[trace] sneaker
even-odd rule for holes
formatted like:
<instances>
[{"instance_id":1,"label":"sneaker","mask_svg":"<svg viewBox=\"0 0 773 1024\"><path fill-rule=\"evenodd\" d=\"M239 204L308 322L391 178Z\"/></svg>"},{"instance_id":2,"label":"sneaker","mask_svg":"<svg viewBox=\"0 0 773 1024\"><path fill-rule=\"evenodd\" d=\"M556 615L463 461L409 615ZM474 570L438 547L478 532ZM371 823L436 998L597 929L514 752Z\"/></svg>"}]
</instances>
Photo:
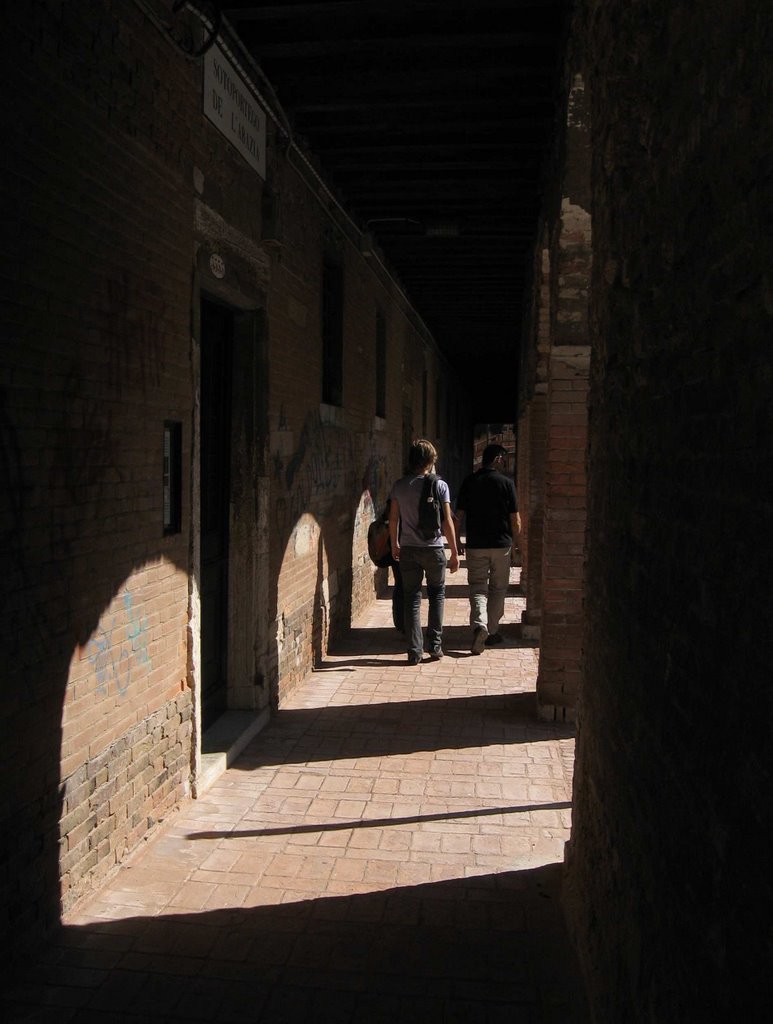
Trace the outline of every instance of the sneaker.
<instances>
[{"instance_id":1,"label":"sneaker","mask_svg":"<svg viewBox=\"0 0 773 1024\"><path fill-rule=\"evenodd\" d=\"M414 666L418 665L421 661L421 657L413 652L409 652L407 656L407 661L409 666Z\"/></svg>"},{"instance_id":2,"label":"sneaker","mask_svg":"<svg viewBox=\"0 0 773 1024\"><path fill-rule=\"evenodd\" d=\"M471 648L471 653L474 655L480 655L482 652L488 637L488 632L486 628L482 626L477 626L474 631L474 636Z\"/></svg>"},{"instance_id":3,"label":"sneaker","mask_svg":"<svg viewBox=\"0 0 773 1024\"><path fill-rule=\"evenodd\" d=\"M495 632L497 633L490 634L485 642L485 647L494 646L503 643L503 636L499 632Z\"/></svg>"},{"instance_id":4,"label":"sneaker","mask_svg":"<svg viewBox=\"0 0 773 1024\"><path fill-rule=\"evenodd\" d=\"M429 652L429 656L431 661L437 661L441 660L444 656L444 652L442 649L438 649Z\"/></svg>"}]
</instances>

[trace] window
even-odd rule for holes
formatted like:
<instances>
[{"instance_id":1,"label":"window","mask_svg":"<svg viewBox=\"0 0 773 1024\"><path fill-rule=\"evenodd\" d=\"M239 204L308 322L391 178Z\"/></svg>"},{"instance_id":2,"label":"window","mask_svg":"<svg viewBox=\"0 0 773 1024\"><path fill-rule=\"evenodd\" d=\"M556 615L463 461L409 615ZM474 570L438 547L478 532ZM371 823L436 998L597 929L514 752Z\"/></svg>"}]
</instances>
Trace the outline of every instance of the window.
<instances>
[{"instance_id":1,"label":"window","mask_svg":"<svg viewBox=\"0 0 773 1024\"><path fill-rule=\"evenodd\" d=\"M326 257L323 263L322 304L322 336L323 348L322 401L326 404L337 406L343 405L343 268L339 262Z\"/></svg>"},{"instance_id":2,"label":"window","mask_svg":"<svg viewBox=\"0 0 773 1024\"><path fill-rule=\"evenodd\" d=\"M422 432L425 436L427 432L428 393L428 373L425 367L422 376L422 401L421 412Z\"/></svg>"},{"instance_id":3,"label":"window","mask_svg":"<svg viewBox=\"0 0 773 1024\"><path fill-rule=\"evenodd\" d=\"M376 407L375 411L377 416L382 418L386 417L386 366L387 362L386 319L382 311L378 310L376 314L376 392L375 401Z\"/></svg>"}]
</instances>

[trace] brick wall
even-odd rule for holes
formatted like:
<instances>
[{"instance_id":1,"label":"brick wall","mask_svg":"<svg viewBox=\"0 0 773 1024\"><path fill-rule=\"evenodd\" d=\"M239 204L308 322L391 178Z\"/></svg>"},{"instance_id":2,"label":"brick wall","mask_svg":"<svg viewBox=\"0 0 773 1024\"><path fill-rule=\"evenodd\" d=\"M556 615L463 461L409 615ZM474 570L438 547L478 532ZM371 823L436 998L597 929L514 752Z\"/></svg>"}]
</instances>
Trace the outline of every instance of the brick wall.
<instances>
[{"instance_id":1,"label":"brick wall","mask_svg":"<svg viewBox=\"0 0 773 1024\"><path fill-rule=\"evenodd\" d=\"M476 468L481 464L483 450L490 444L501 444L507 451L511 459L516 455L516 441L514 424L503 424L499 423L487 424L477 424L475 428L473 446L473 462Z\"/></svg>"},{"instance_id":2,"label":"brick wall","mask_svg":"<svg viewBox=\"0 0 773 1024\"><path fill-rule=\"evenodd\" d=\"M548 356L550 349L550 265L549 250L540 244L535 250L532 297L522 348L521 388L518 433L519 464L517 481L522 520L521 544L523 563L521 586L526 596L526 608L522 614L524 640L539 640L542 611L542 589L545 491L547 387Z\"/></svg>"},{"instance_id":3,"label":"brick wall","mask_svg":"<svg viewBox=\"0 0 773 1024\"><path fill-rule=\"evenodd\" d=\"M349 627L352 619L383 589L385 572L376 570L367 555L367 527L386 502L393 481L401 475L404 462L403 435L414 437L426 426L429 437L439 437L434 389L442 384L450 400L459 402L459 391L427 332L417 327L401 293L379 266L361 254L345 217L334 224L294 168L277 160L276 181L287 205L283 250L273 269L268 309L271 339L270 452L272 500L272 577L278 580L274 619L269 634L277 664L275 700L280 704ZM321 340L320 286L324 250L337 252L344 272L343 399L340 407L320 404ZM385 418L376 416L376 317L379 310L385 319L387 350ZM447 442L438 441L443 473L453 464L447 454L459 446L460 424ZM425 422L422 395L424 371L429 382Z\"/></svg>"},{"instance_id":4,"label":"brick wall","mask_svg":"<svg viewBox=\"0 0 773 1024\"><path fill-rule=\"evenodd\" d=\"M2 717L9 741L3 744L3 922L20 942L26 932L49 922L66 906L99 874L110 867L187 791L191 732L186 646L189 534L162 536L161 457L164 419L190 423L190 205L167 89L184 87L190 70L172 65L163 83L155 70L168 65L166 43L143 30L142 18L131 4L119 23L102 4L42 4L7 12L8 55L2 66L12 114L4 127L3 188L5 249L1 275L5 301L2 355L3 534L10 556L3 576L2 657ZM183 463L190 462L190 432L185 429Z\"/></svg>"},{"instance_id":5,"label":"brick wall","mask_svg":"<svg viewBox=\"0 0 773 1024\"><path fill-rule=\"evenodd\" d=\"M570 915L584 961L595 1021L762 1020L769 997L771 883L765 823L770 818L771 708L769 625L772 515L765 467L771 461L771 234L763 225L773 205L773 162L767 129L773 91L770 8L757 3L611 2L584 4L592 102L594 269L592 297L593 355L590 409L587 610L584 674L569 873Z\"/></svg>"},{"instance_id":6,"label":"brick wall","mask_svg":"<svg viewBox=\"0 0 773 1024\"><path fill-rule=\"evenodd\" d=\"M588 187L589 169L589 128L583 76L575 70L582 62L571 47L566 60L566 98L563 129L556 139L551 164L550 184L539 243L535 248L532 275L532 300L524 325L519 425L529 449L521 463L519 485L528 499L524 520L525 588L527 603L523 618L523 638L540 641L540 654L537 693L538 714L542 719L575 721L582 688L581 662L586 494L587 399L589 355L588 291L592 256Z\"/></svg>"},{"instance_id":7,"label":"brick wall","mask_svg":"<svg viewBox=\"0 0 773 1024\"><path fill-rule=\"evenodd\" d=\"M393 281L358 251L355 231L270 121L267 175L278 212L264 241L262 182L202 114L201 64L186 60L138 4L85 0L74 4L43 3L8 11L2 78L9 111L1 162L6 239L0 275L4 301L0 417L3 541L8 555L2 579L2 873L3 925L18 946L48 925L122 859L195 782L201 709L199 558L201 481L198 464L200 299L203 294L231 309L235 318L229 572L228 707L261 708L283 697L376 593L375 571L365 554L366 525L402 468L405 408L414 422L424 366L460 411L459 389ZM321 270L323 253L333 244L344 260L344 397L341 409L321 406ZM182 531L166 536L162 529L162 444L165 419L182 424ZM375 417L375 310L387 317L387 416ZM461 413L446 448L458 450L466 424ZM210 270L216 254L225 274Z\"/></svg>"},{"instance_id":8,"label":"brick wall","mask_svg":"<svg viewBox=\"0 0 773 1024\"><path fill-rule=\"evenodd\" d=\"M545 432L545 503L542 557L542 592L539 669L537 683L538 714L545 719L574 720L581 689L581 650L583 615L584 546L586 514L585 460L587 437L587 401L589 357L587 347L554 346L550 353Z\"/></svg>"}]
</instances>

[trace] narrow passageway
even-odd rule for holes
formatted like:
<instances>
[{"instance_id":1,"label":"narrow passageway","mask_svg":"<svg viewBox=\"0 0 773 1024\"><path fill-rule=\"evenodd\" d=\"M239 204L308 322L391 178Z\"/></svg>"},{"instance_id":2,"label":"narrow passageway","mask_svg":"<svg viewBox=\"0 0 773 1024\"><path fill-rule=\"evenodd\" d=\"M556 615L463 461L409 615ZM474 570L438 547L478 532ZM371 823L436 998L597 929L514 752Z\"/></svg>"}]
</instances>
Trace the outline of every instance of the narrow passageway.
<instances>
[{"instance_id":1,"label":"narrow passageway","mask_svg":"<svg viewBox=\"0 0 773 1024\"><path fill-rule=\"evenodd\" d=\"M184 808L97 893L66 918L58 938L15 984L9 1008L12 1019L45 1019L82 1022L179 1020L301 1022L501 1021L567 1024L587 1019L559 904L562 850L569 833L573 739L568 727L539 723L535 716L536 650L518 639L523 601L516 589L519 570L514 570L502 629L506 642L472 657L464 569L448 579L444 660L408 667L387 599L379 601L204 797Z\"/></svg>"}]
</instances>

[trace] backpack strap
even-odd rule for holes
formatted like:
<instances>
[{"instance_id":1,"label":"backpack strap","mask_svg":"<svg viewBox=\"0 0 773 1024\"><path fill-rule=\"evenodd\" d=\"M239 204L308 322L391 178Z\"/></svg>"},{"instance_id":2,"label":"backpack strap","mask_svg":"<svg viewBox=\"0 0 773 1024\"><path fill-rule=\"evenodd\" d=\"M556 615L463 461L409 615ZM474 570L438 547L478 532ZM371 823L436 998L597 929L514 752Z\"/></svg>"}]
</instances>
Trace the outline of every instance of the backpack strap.
<instances>
[{"instance_id":1,"label":"backpack strap","mask_svg":"<svg viewBox=\"0 0 773 1024\"><path fill-rule=\"evenodd\" d=\"M430 540L442 532L442 516L441 503L437 486L438 475L430 473L426 475L423 481L419 507L419 523L420 533L426 540Z\"/></svg>"},{"instance_id":2,"label":"backpack strap","mask_svg":"<svg viewBox=\"0 0 773 1024\"><path fill-rule=\"evenodd\" d=\"M435 474L429 474L428 478L431 482L431 491L432 497L436 505L440 508L441 502L437 484L439 477Z\"/></svg>"}]
</instances>

